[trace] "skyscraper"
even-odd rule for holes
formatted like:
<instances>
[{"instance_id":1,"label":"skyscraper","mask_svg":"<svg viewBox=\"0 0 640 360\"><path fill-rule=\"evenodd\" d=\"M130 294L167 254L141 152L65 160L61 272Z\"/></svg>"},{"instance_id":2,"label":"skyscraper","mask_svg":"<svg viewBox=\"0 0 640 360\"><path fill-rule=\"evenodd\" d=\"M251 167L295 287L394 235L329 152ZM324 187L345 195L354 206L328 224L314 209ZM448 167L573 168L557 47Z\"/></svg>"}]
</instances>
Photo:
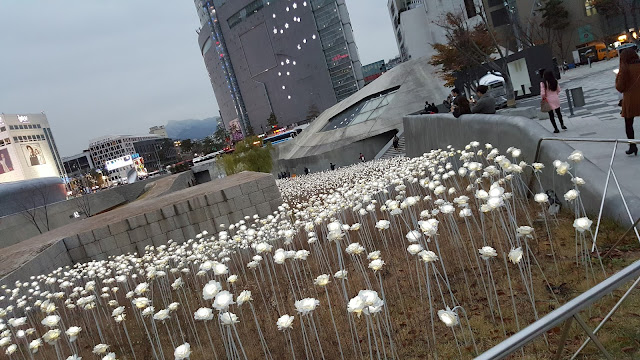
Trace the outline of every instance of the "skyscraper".
<instances>
[{"instance_id":1,"label":"skyscraper","mask_svg":"<svg viewBox=\"0 0 640 360\"><path fill-rule=\"evenodd\" d=\"M362 69L354 39L345 0L194 0L201 24L198 34L200 48L224 122L234 137L234 130L246 133L251 128L257 133L267 129L267 120L271 113L275 114L281 126L308 120L311 109L322 111L351 95L364 85Z\"/></svg>"},{"instance_id":2,"label":"skyscraper","mask_svg":"<svg viewBox=\"0 0 640 360\"><path fill-rule=\"evenodd\" d=\"M446 43L446 31L436 24L448 12L457 13L462 11L466 19L470 20L476 18L478 8L476 2L482 4L482 0L448 0L444 2L440 0L388 0L388 7L401 60L403 62L413 58L418 58L435 54L432 44L439 43Z\"/></svg>"}]
</instances>

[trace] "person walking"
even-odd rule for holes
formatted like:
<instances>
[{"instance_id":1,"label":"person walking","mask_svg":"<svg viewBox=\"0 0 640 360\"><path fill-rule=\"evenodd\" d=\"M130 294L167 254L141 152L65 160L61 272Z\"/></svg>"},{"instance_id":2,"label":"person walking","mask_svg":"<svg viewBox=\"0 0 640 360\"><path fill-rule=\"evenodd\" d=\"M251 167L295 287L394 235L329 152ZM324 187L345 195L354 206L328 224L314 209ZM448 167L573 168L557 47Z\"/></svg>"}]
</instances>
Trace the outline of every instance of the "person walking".
<instances>
[{"instance_id":1,"label":"person walking","mask_svg":"<svg viewBox=\"0 0 640 360\"><path fill-rule=\"evenodd\" d=\"M561 89L552 71L544 71L543 78L540 84L540 91L542 99L541 102L541 110L544 112L548 112L550 120L554 128L554 133L559 133L559 131L554 116L554 112L557 114L562 130L567 130L567 128L564 124L561 112L559 96Z\"/></svg>"},{"instance_id":2,"label":"person walking","mask_svg":"<svg viewBox=\"0 0 640 360\"><path fill-rule=\"evenodd\" d=\"M331 170L335 170L335 164L334 164L330 162L330 168Z\"/></svg>"},{"instance_id":3,"label":"person walking","mask_svg":"<svg viewBox=\"0 0 640 360\"><path fill-rule=\"evenodd\" d=\"M361 162L365 162L365 156L361 153L360 152L359 159Z\"/></svg>"},{"instance_id":4,"label":"person walking","mask_svg":"<svg viewBox=\"0 0 640 360\"><path fill-rule=\"evenodd\" d=\"M396 135L398 134L394 135L393 142L393 146L396 151L398 150L399 144L399 140L400 140L398 136Z\"/></svg>"},{"instance_id":5,"label":"person walking","mask_svg":"<svg viewBox=\"0 0 640 360\"><path fill-rule=\"evenodd\" d=\"M620 62L619 71L616 77L616 89L623 95L622 104L622 109L621 114L625 121L625 130L628 139L634 139L634 130L633 125L635 116L640 116L640 59L634 49L624 49L620 55ZM625 153L629 155L633 154L637 156L638 152L638 147L633 142Z\"/></svg>"}]
</instances>

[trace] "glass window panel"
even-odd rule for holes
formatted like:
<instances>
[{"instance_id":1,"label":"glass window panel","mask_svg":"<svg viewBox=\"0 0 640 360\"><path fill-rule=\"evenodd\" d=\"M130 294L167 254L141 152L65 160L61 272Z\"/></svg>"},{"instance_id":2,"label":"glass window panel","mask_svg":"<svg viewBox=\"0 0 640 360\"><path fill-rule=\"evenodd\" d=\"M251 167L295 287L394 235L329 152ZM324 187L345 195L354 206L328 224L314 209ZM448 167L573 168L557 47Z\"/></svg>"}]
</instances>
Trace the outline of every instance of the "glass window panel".
<instances>
[{"instance_id":1,"label":"glass window panel","mask_svg":"<svg viewBox=\"0 0 640 360\"><path fill-rule=\"evenodd\" d=\"M382 99L382 97L378 98L377 98L369 100L366 104L362 111L364 112L373 110L378 107Z\"/></svg>"},{"instance_id":2,"label":"glass window panel","mask_svg":"<svg viewBox=\"0 0 640 360\"><path fill-rule=\"evenodd\" d=\"M374 119L378 117L386 108L385 107L381 107L373 111L367 120Z\"/></svg>"}]
</instances>

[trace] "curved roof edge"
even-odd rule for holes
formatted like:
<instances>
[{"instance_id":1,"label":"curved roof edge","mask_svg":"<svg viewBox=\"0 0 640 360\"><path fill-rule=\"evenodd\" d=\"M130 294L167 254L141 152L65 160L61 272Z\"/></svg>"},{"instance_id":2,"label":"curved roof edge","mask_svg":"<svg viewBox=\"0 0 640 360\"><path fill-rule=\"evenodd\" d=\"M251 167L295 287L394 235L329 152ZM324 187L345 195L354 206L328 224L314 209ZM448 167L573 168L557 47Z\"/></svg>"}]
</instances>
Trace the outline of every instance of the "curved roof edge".
<instances>
[{"instance_id":1,"label":"curved roof edge","mask_svg":"<svg viewBox=\"0 0 640 360\"><path fill-rule=\"evenodd\" d=\"M447 97L448 93L443 81L436 77L436 68L429 64L429 57L423 57L406 62L392 69L346 99L326 110L315 119L306 130L294 139L278 145L278 159L287 160L317 155L345 146L351 143L381 134L394 129L401 129L403 116L422 110L426 101L439 103ZM331 119L364 100L374 95L398 87L397 93L382 112L375 118L334 130L322 131Z\"/></svg>"}]
</instances>

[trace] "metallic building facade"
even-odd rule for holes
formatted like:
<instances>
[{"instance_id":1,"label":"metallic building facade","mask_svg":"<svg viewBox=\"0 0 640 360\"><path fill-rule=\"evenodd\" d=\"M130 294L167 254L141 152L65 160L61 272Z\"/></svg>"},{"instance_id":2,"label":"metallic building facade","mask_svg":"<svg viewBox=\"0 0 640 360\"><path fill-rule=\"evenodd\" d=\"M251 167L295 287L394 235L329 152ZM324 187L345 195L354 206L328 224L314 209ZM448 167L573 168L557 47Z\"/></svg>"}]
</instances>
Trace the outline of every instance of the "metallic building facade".
<instances>
[{"instance_id":1,"label":"metallic building facade","mask_svg":"<svg viewBox=\"0 0 640 360\"><path fill-rule=\"evenodd\" d=\"M305 121L313 110L322 111L357 91L364 84L360 62L344 0L194 0L201 24L198 34L199 45L225 125L229 128L239 127L245 135L250 126L257 134L267 129L267 120L272 112L276 115L281 126Z\"/></svg>"}]
</instances>

